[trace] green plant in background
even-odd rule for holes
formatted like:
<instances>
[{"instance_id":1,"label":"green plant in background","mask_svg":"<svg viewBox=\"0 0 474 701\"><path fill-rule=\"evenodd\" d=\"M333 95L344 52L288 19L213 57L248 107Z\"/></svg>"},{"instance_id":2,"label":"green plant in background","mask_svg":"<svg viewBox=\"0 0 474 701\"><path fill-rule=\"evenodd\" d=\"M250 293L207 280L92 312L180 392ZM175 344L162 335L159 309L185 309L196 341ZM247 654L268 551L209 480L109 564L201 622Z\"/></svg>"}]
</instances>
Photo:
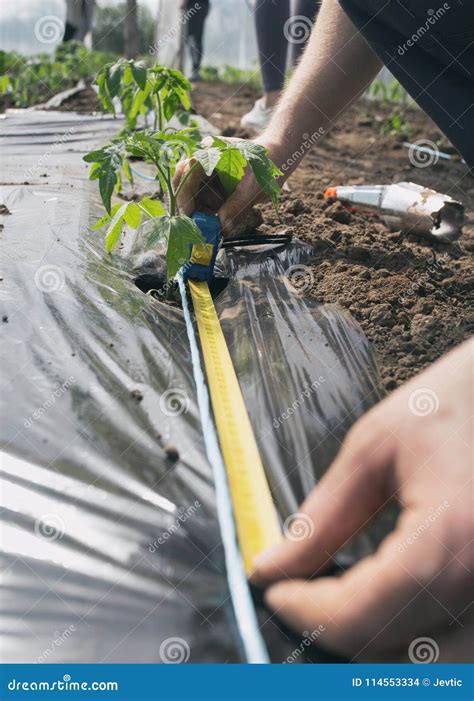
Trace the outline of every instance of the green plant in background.
<instances>
[{"instance_id":1,"label":"green plant in background","mask_svg":"<svg viewBox=\"0 0 474 701\"><path fill-rule=\"evenodd\" d=\"M92 82L104 63L108 63L115 57L111 54L89 50L80 43L70 42L59 46L53 55L42 54L32 57L25 57L12 52L0 51L0 94L9 96L11 103L16 107L25 108L45 101L58 92L74 87L81 78L88 82Z\"/></svg>"},{"instance_id":2,"label":"green plant in background","mask_svg":"<svg viewBox=\"0 0 474 701\"><path fill-rule=\"evenodd\" d=\"M400 109L394 109L390 115L385 120L381 127L380 132L383 135L404 134L408 136L411 131L411 126L401 109L406 107L407 97L407 93L397 80L393 80L388 83L380 79L377 79L372 82L367 91L367 95L374 100L378 100L385 106L393 105L395 103L400 105Z\"/></svg>"},{"instance_id":3,"label":"green plant in background","mask_svg":"<svg viewBox=\"0 0 474 701\"><path fill-rule=\"evenodd\" d=\"M256 65L254 69L239 69L228 65L219 68L211 66L206 66L201 69L201 73L204 80L209 81L220 81L232 85L236 85L244 83L257 90L261 90L262 86L260 69Z\"/></svg>"},{"instance_id":4,"label":"green plant in background","mask_svg":"<svg viewBox=\"0 0 474 701\"><path fill-rule=\"evenodd\" d=\"M153 114L154 119L153 128L163 130L165 124L169 121L179 108L189 111L191 105L189 94L192 85L179 71L159 66L149 67L142 61L122 59L104 66L97 76L97 84L99 88L99 97L105 110L115 115L113 99L117 97L120 101L123 113L126 118L129 128L134 129L139 116L143 116L146 121L148 113Z\"/></svg>"},{"instance_id":5,"label":"green plant in background","mask_svg":"<svg viewBox=\"0 0 474 701\"><path fill-rule=\"evenodd\" d=\"M189 84L180 72L158 66L149 69L142 63L122 59L112 65L105 66L98 77L99 95L105 110L114 111L113 98L119 98L128 122L122 133L102 148L91 152L84 157L85 162L91 163L90 178L98 180L100 192L106 213L94 226L94 231L107 226L105 241L107 250L112 251L119 241L124 224L136 230L145 219L153 220L146 244L152 248L161 238L167 241L167 275L172 278L189 257L189 245L203 242L202 234L193 220L179 211L178 197L187 179L196 168L202 168L206 176L216 175L229 194L233 192L242 178L247 166L251 168L262 190L270 196L276 209L279 189L277 178L282 174L268 157L265 148L251 141L212 136L202 141L197 128L172 129L168 123L178 112L190 109ZM112 195L121 188L123 176L133 184L129 158L141 159L154 167L156 180L164 201L144 196L140 201L112 205ZM190 169L176 186L173 181L177 165L183 157L191 159ZM153 127L138 131L134 130L139 116L146 118L149 111L153 116Z\"/></svg>"}]
</instances>

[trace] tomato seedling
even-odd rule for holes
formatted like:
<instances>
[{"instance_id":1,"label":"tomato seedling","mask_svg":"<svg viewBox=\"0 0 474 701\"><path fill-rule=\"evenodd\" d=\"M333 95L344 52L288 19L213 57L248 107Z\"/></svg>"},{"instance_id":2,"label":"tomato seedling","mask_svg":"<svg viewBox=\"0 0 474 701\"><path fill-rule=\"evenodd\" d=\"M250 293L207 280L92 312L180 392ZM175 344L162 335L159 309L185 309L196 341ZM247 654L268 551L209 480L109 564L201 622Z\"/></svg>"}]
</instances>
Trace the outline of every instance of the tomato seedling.
<instances>
[{"instance_id":1,"label":"tomato seedling","mask_svg":"<svg viewBox=\"0 0 474 701\"><path fill-rule=\"evenodd\" d=\"M178 196L186 180L196 168L202 168L206 176L216 174L228 194L233 192L242 178L246 168L250 167L261 188L271 199L276 209L279 187L277 179L282 173L269 158L264 147L251 141L212 136L203 141L196 126L180 129L170 128L169 121L181 110L189 112L191 104L189 94L190 84L179 71L156 66L148 69L144 63L121 59L116 63L105 66L98 77L99 95L105 110L115 113L114 99L119 99L128 125L121 133L102 148L91 152L84 157L85 162L91 163L90 178L99 180L99 189L106 213L94 226L95 230L106 226L106 248L110 253L119 241L124 224L137 229L144 219L153 219L153 224L147 239L147 247L152 247L162 237L167 241L167 276L172 279L189 258L190 244L203 242L202 234L193 220L179 211ZM112 205L112 194L121 189L123 176L133 185L130 158L140 159L154 167L156 183L164 201L146 196L139 201ZM174 186L173 179L177 164L183 157L190 158L190 168L179 184ZM147 119L151 112L154 126L140 131L135 129L139 115Z\"/></svg>"}]
</instances>

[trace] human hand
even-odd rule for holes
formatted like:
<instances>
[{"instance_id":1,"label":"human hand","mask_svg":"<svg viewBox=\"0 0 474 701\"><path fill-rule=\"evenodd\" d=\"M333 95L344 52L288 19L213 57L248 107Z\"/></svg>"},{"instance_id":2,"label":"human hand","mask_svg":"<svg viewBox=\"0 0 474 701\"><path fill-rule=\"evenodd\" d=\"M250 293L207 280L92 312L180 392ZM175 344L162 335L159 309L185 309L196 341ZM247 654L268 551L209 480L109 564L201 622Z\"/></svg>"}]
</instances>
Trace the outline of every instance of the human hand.
<instances>
[{"instance_id":1,"label":"human hand","mask_svg":"<svg viewBox=\"0 0 474 701\"><path fill-rule=\"evenodd\" d=\"M178 206L180 211L189 216L196 210L200 211L217 213L220 219L223 235L238 234L240 229L244 227L246 218L254 205L267 199L257 182L251 170L247 168L243 178L234 192L229 197L215 174L210 178L206 176L202 167L193 160L189 159L178 164L174 178L174 185L176 189L184 177L186 179L178 194ZM259 139L254 140L269 149L268 155L275 162L277 152L275 148Z\"/></svg>"},{"instance_id":2,"label":"human hand","mask_svg":"<svg viewBox=\"0 0 474 701\"><path fill-rule=\"evenodd\" d=\"M293 523L311 525L309 538L298 541L291 529L283 543L259 558L251 580L258 585L269 585L265 595L267 604L294 629L310 631L324 627L317 644L353 659L365 661L419 661L424 651L417 638L428 637L425 652L430 649L434 662L439 649L439 661L472 661L470 642L474 625L474 612L471 606L473 520L472 497L472 365L474 346L472 339L452 351L380 403L358 421L349 433L334 463L305 501ZM327 576L312 580L305 579L325 570L337 551L393 498L398 499L402 508L395 530L385 538L376 553L363 559L340 577Z\"/></svg>"}]
</instances>

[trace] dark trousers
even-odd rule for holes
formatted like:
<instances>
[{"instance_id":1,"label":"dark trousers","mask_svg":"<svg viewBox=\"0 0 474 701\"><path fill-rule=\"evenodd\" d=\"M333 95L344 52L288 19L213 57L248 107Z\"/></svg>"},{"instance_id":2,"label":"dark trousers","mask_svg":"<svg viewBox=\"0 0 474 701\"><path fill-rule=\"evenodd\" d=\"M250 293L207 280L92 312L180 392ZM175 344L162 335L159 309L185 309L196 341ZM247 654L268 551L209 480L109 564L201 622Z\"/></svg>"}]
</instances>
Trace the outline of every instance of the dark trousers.
<instances>
[{"instance_id":1,"label":"dark trousers","mask_svg":"<svg viewBox=\"0 0 474 701\"><path fill-rule=\"evenodd\" d=\"M209 11L209 2L202 1L199 3L193 3L189 12L189 16L186 22L186 44L189 50L191 58L193 71L198 71L201 65L203 50L203 37L205 21Z\"/></svg>"},{"instance_id":2,"label":"dark trousers","mask_svg":"<svg viewBox=\"0 0 474 701\"><path fill-rule=\"evenodd\" d=\"M255 23L263 86L266 92L283 89L287 65L294 66L304 49L320 4L319 0L297 0L292 13L290 0L256 0L255 13Z\"/></svg>"},{"instance_id":3,"label":"dark trousers","mask_svg":"<svg viewBox=\"0 0 474 701\"><path fill-rule=\"evenodd\" d=\"M340 0L341 5L351 20L387 67L424 111L428 114L463 156L469 166L474 168L474 0L451 0L447 3L440 0Z\"/></svg>"}]
</instances>

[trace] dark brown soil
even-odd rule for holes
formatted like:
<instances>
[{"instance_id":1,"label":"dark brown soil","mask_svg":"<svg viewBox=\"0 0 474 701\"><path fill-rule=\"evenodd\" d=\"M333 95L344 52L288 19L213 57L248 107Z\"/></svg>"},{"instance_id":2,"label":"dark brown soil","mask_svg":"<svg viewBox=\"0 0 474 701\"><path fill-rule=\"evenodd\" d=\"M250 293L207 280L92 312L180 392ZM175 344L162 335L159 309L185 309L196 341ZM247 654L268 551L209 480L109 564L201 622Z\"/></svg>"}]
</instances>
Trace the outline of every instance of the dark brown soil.
<instances>
[{"instance_id":1,"label":"dark brown soil","mask_svg":"<svg viewBox=\"0 0 474 701\"><path fill-rule=\"evenodd\" d=\"M64 101L61 106L55 109L59 111L73 111L88 114L100 111L101 106L96 93L90 85L87 85L84 89Z\"/></svg>"},{"instance_id":2,"label":"dark brown soil","mask_svg":"<svg viewBox=\"0 0 474 701\"><path fill-rule=\"evenodd\" d=\"M299 238L314 243L318 260L308 273L312 283L308 293L321 302L337 303L351 312L374 345L379 359L384 386L390 390L416 373L468 336L474 324L472 311L474 280L471 254L474 249L474 227L466 226L462 237L455 244L431 243L410 235L390 232L383 225L363 215L349 213L340 203L324 201L322 194L327 186L338 184L390 183L407 180L428 186L463 201L472 220L474 197L474 180L458 157L424 168L412 166L402 141L428 139L439 144L440 150L454 152L435 125L420 110L406 109L404 117L407 133L381 136L381 129L392 112L392 108L360 102L346 113L331 133L322 137L290 179L291 192L282 192L280 222L269 205L260 206L264 219L258 230L266 233L288 228ZM251 106L256 96L251 88L225 85L218 83L203 83L196 86L192 97L196 111L212 121L228 135L247 136L239 127L239 119Z\"/></svg>"}]
</instances>

